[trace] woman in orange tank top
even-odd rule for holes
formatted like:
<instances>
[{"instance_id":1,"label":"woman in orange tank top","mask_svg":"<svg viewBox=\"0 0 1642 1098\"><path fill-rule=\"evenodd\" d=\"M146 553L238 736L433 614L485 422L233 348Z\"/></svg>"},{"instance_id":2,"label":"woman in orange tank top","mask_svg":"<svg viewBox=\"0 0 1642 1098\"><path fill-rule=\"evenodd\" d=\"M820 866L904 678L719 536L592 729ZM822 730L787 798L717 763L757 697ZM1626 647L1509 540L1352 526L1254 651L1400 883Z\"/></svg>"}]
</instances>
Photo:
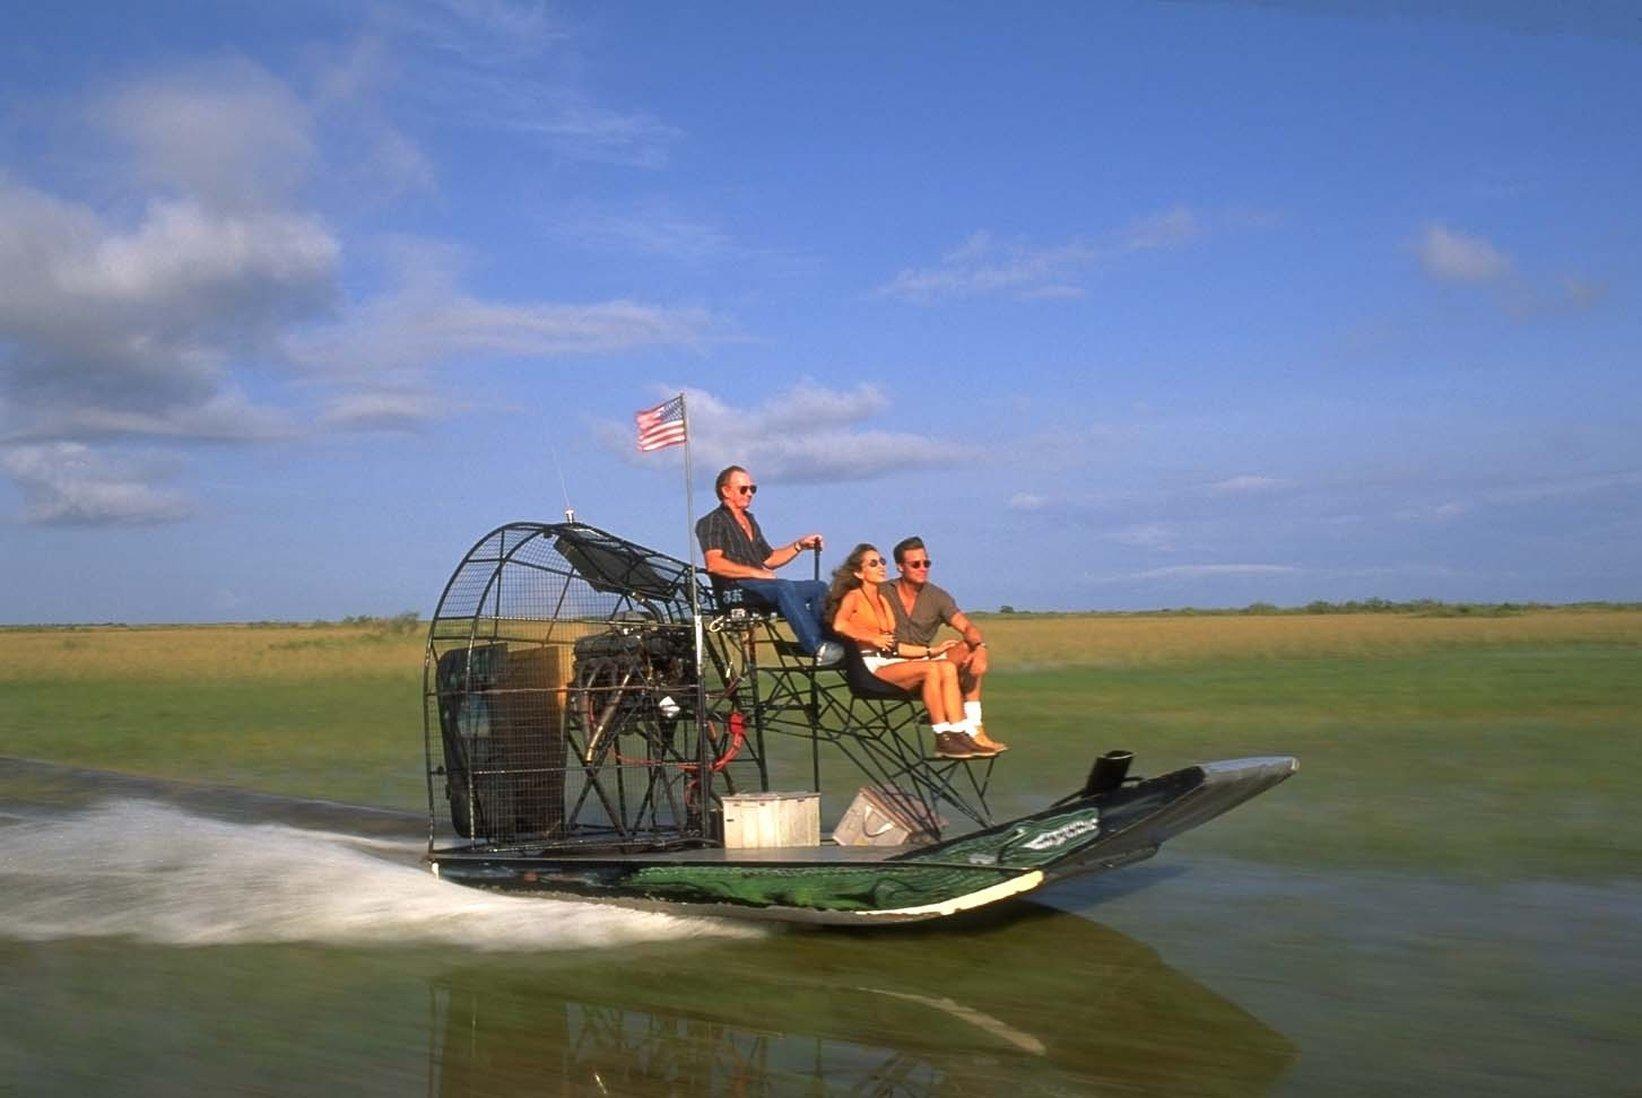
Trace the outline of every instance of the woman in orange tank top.
<instances>
[{"instance_id":1,"label":"woman in orange tank top","mask_svg":"<svg viewBox=\"0 0 1642 1098\"><path fill-rule=\"evenodd\" d=\"M866 543L857 545L833 575L828 595L826 616L834 632L859 648L863 662L871 674L903 689L920 691L934 732L937 756L948 758L984 757L996 753L977 744L964 714L962 693L956 666L944 658L945 652L959 642L951 639L932 646L896 642L894 613L880 587L887 581L887 564L878 548Z\"/></svg>"}]
</instances>

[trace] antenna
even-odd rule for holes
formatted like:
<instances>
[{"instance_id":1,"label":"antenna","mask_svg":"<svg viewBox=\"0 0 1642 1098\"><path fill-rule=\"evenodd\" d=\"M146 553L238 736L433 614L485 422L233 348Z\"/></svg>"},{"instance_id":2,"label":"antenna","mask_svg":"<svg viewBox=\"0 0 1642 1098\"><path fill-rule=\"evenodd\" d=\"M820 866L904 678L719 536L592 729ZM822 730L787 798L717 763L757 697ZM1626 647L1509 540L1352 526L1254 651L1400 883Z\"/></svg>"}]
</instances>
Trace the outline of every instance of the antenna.
<instances>
[{"instance_id":1,"label":"antenna","mask_svg":"<svg viewBox=\"0 0 1642 1098\"><path fill-rule=\"evenodd\" d=\"M560 484L565 506L564 511L567 523L575 523L574 510L570 500L562 467L557 454L556 444L550 442L550 452Z\"/></svg>"}]
</instances>

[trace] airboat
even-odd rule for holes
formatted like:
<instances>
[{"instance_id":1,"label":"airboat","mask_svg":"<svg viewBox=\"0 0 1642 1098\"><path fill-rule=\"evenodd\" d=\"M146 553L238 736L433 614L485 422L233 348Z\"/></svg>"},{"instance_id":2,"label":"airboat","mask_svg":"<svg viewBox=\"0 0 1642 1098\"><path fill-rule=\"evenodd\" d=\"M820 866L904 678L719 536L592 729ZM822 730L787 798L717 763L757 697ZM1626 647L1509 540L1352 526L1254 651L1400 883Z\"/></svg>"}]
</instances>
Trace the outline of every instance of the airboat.
<instances>
[{"instance_id":1,"label":"airboat","mask_svg":"<svg viewBox=\"0 0 1642 1098\"><path fill-rule=\"evenodd\" d=\"M574 520L510 523L480 538L450 576L430 624L424 673L430 869L445 880L491 890L603 901L672 912L824 924L891 924L934 919L1011 900L1068 877L1108 871L1153 856L1164 841L1213 818L1286 779L1298 765L1287 755L1210 762L1147 778L1130 775L1130 753L1110 750L1093 760L1086 782L1036 812L996 821L987 799L998 760L933 758L915 697L871 676L852 651L838 668L820 668L799 650L777 615L713 584L696 566ZM820 826L824 788L836 800L855 794L828 834Z\"/></svg>"}]
</instances>

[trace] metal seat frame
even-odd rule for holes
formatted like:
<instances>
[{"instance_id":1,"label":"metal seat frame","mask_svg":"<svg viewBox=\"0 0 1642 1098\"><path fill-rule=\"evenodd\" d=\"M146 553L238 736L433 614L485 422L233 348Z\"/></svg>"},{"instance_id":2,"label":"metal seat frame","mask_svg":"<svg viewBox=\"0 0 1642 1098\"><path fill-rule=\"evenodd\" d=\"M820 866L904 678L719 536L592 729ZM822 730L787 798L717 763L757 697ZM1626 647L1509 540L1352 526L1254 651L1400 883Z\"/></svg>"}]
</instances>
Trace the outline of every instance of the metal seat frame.
<instances>
[{"instance_id":1,"label":"metal seat frame","mask_svg":"<svg viewBox=\"0 0 1642 1098\"><path fill-rule=\"evenodd\" d=\"M738 654L745 669L746 706L760 734L780 734L810 739L812 789L821 791L821 744L832 745L872 783L901 790L922 807L923 818L917 821L938 836L941 832L939 807L943 805L983 827L993 823L986 799L995 759L958 760L935 757L923 727L922 705L916 695L884 682L885 696L868 696L851 685L846 667L819 667L778 629L779 614L734 608L704 616L706 634ZM761 777L768 786L768 770Z\"/></svg>"}]
</instances>

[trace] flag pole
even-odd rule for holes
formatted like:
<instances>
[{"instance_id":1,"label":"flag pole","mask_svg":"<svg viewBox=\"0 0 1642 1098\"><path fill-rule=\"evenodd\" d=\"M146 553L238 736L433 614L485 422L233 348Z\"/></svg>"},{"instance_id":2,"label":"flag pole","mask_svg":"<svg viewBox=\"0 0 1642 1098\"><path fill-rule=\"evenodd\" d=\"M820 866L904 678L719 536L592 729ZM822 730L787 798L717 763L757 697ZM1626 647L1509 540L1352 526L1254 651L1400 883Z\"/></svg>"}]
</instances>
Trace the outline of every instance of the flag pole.
<instances>
[{"instance_id":1,"label":"flag pole","mask_svg":"<svg viewBox=\"0 0 1642 1098\"><path fill-rule=\"evenodd\" d=\"M693 637L694 680L696 688L695 707L698 742L698 791L701 833L705 839L708 832L711 772L709 768L711 757L703 662L704 637L699 594L696 544L693 526L693 472L690 429L687 396L682 390L679 396L681 416L684 428L684 469L686 516L686 540L689 564L688 585Z\"/></svg>"}]
</instances>

